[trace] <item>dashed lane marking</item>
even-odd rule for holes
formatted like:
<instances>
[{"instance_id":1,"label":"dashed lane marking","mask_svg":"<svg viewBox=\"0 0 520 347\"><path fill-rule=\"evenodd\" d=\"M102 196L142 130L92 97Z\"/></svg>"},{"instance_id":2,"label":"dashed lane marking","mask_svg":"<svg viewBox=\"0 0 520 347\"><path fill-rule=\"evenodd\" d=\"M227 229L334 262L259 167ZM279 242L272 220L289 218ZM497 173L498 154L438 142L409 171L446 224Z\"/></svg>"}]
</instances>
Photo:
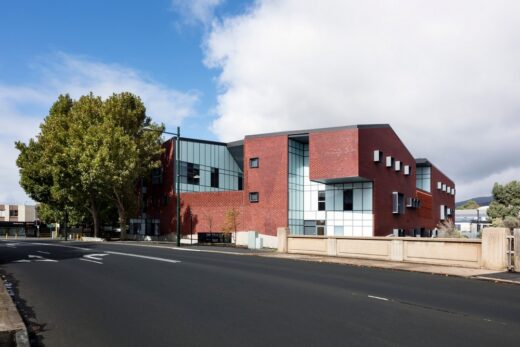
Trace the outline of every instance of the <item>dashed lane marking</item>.
<instances>
[{"instance_id":1,"label":"dashed lane marking","mask_svg":"<svg viewBox=\"0 0 520 347\"><path fill-rule=\"evenodd\" d=\"M39 253L45 254L49 255L50 253L51 252L41 251L36 251Z\"/></svg>"},{"instance_id":2,"label":"dashed lane marking","mask_svg":"<svg viewBox=\"0 0 520 347\"><path fill-rule=\"evenodd\" d=\"M388 298L380 297L376 296L368 295L369 298L371 298L384 301L389 301L389 299Z\"/></svg>"}]
</instances>

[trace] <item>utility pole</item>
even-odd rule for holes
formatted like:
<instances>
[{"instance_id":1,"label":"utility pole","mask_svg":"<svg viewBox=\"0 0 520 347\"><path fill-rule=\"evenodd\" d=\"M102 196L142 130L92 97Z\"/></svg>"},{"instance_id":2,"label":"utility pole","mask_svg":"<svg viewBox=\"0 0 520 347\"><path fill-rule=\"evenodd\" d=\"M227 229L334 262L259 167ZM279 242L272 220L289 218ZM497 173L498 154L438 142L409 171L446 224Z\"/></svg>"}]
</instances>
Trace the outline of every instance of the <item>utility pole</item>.
<instances>
[{"instance_id":1,"label":"utility pole","mask_svg":"<svg viewBox=\"0 0 520 347\"><path fill-rule=\"evenodd\" d=\"M176 216L176 227L177 247L180 247L181 243L180 242L180 209L181 205L180 196L180 127L177 127L177 131L175 151L176 159Z\"/></svg>"}]
</instances>

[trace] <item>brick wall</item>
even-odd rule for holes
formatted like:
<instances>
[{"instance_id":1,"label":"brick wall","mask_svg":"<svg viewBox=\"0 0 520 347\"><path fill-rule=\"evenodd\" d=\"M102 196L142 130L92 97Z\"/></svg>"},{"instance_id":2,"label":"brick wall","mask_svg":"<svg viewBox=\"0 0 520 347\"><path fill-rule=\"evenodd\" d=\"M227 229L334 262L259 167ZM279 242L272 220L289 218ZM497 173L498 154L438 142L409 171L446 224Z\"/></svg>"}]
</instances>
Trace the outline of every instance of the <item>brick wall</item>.
<instances>
[{"instance_id":1,"label":"brick wall","mask_svg":"<svg viewBox=\"0 0 520 347\"><path fill-rule=\"evenodd\" d=\"M236 209L239 213L237 220L237 230L245 230L244 217L243 191L228 191L224 192L205 192L181 193L181 226L183 234L190 234L190 228L193 233L200 232L209 232L211 223L211 231L222 231L223 227L226 222L226 213L231 209ZM175 225L172 227L175 229Z\"/></svg>"},{"instance_id":2,"label":"brick wall","mask_svg":"<svg viewBox=\"0 0 520 347\"><path fill-rule=\"evenodd\" d=\"M286 227L288 224L288 184L287 180L288 168L288 138L286 134L281 136L257 137L247 137L244 141L244 186L245 222L246 230L255 230L261 233L269 235L276 235L276 231L277 227ZM259 192L259 203L250 203L248 194L250 192ZM259 168L249 168L249 158L259 157Z\"/></svg>"},{"instance_id":3,"label":"brick wall","mask_svg":"<svg viewBox=\"0 0 520 347\"><path fill-rule=\"evenodd\" d=\"M359 176L359 168L358 164L359 156L358 129L343 129L345 130L328 131L309 134L309 176L311 180L329 179Z\"/></svg>"},{"instance_id":4,"label":"brick wall","mask_svg":"<svg viewBox=\"0 0 520 347\"><path fill-rule=\"evenodd\" d=\"M432 164L431 175L432 189L433 211L433 217L436 226L439 222L440 214L440 206L444 205L448 207L452 210L452 215L448 217L453 220L455 220L455 196L441 190L437 189L437 182L441 182L447 185L452 188L455 188L454 182L445 175L437 168Z\"/></svg>"},{"instance_id":5,"label":"brick wall","mask_svg":"<svg viewBox=\"0 0 520 347\"><path fill-rule=\"evenodd\" d=\"M360 175L374 182L373 191L374 231L374 236L385 236L391 233L394 228L407 230L416 227L416 210L405 207L405 214L392 214L392 192L396 191L405 195L405 200L410 197L416 198L415 158L414 158L391 128L372 128L370 129L359 129L359 155ZM401 171L396 171L395 166L386 167L386 156L392 156L395 160L401 162ZM373 162L373 154L374 150L381 150L383 154L380 163ZM404 165L409 165L411 169L411 175L404 175Z\"/></svg>"}]
</instances>

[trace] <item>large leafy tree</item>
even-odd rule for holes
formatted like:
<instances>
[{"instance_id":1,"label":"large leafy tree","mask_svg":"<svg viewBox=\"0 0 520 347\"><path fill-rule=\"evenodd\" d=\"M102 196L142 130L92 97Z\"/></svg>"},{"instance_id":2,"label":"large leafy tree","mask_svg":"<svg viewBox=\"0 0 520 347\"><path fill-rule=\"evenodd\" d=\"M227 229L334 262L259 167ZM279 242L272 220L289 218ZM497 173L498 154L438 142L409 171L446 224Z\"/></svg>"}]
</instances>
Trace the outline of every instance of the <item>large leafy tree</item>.
<instances>
[{"instance_id":1,"label":"large leafy tree","mask_svg":"<svg viewBox=\"0 0 520 347\"><path fill-rule=\"evenodd\" d=\"M141 178L149 174L151 170L160 166L160 155L163 150L161 146L161 134L164 129L151 121L150 117L146 116L146 109L140 98L130 93L113 94L104 103L103 107L104 121L102 125L104 134L111 134L105 137L102 145L103 159L105 190L106 197L114 203L118 212L122 238L126 237L126 222L129 212L135 211L137 198L135 189L137 181Z\"/></svg>"},{"instance_id":2,"label":"large leafy tree","mask_svg":"<svg viewBox=\"0 0 520 347\"><path fill-rule=\"evenodd\" d=\"M85 210L89 210L94 226L94 236L98 235L102 211L106 210L108 202L114 204L117 209L123 237L126 230L126 218L136 200L135 186L138 178L148 173L151 169L160 165L158 159L162 150L160 136L162 128L152 122L146 115L145 107L139 98L129 93L114 94L105 101L91 93L74 102L68 95L59 97L40 127L40 133L26 144L19 142L15 145L20 151L17 163L20 169L22 187L36 201L47 204L54 210L73 209L80 213Z\"/></svg>"},{"instance_id":3,"label":"large leafy tree","mask_svg":"<svg viewBox=\"0 0 520 347\"><path fill-rule=\"evenodd\" d=\"M495 184L492 191L493 193L494 199L491 203L487 212L489 217L491 217L495 223L509 219L514 218L518 219L520 208L520 181L513 181L504 185L496 183Z\"/></svg>"}]
</instances>

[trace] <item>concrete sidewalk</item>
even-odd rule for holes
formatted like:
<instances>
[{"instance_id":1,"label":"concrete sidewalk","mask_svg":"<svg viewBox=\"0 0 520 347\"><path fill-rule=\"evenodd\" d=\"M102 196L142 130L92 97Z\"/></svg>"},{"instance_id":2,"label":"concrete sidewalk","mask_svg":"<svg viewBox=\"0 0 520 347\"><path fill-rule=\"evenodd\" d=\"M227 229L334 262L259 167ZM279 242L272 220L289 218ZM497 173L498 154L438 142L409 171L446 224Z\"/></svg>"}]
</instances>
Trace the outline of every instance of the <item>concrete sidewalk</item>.
<instances>
[{"instance_id":1,"label":"concrete sidewalk","mask_svg":"<svg viewBox=\"0 0 520 347\"><path fill-rule=\"evenodd\" d=\"M9 283L5 282L1 277L0 280L0 346L29 346L29 341L27 331L24 323L14 303L13 302L9 293Z\"/></svg>"}]
</instances>

